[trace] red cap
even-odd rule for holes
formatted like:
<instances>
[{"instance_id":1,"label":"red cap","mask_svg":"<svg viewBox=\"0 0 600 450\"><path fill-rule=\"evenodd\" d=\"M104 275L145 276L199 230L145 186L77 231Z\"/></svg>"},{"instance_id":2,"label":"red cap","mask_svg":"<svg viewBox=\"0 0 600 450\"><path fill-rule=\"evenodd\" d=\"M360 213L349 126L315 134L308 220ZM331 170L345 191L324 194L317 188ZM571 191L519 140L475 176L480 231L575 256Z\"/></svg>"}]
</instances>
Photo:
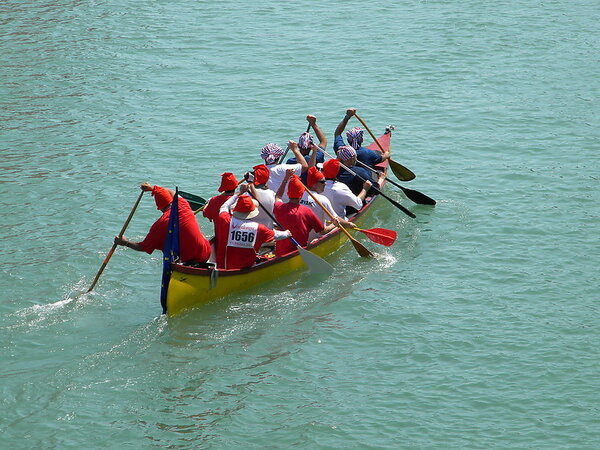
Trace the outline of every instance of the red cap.
<instances>
[{"instance_id":1,"label":"red cap","mask_svg":"<svg viewBox=\"0 0 600 450\"><path fill-rule=\"evenodd\" d=\"M270 172L266 165L262 164L253 167L254 171L254 185L259 185L266 184L268 181L270 174Z\"/></svg>"},{"instance_id":2,"label":"red cap","mask_svg":"<svg viewBox=\"0 0 600 450\"><path fill-rule=\"evenodd\" d=\"M152 190L152 197L153 195L158 210L162 210L168 206L172 203L173 196L169 190L159 186L155 185Z\"/></svg>"},{"instance_id":3,"label":"red cap","mask_svg":"<svg viewBox=\"0 0 600 450\"><path fill-rule=\"evenodd\" d=\"M296 199L302 198L305 189L299 177L293 174L289 181L288 186L288 197Z\"/></svg>"},{"instance_id":4,"label":"red cap","mask_svg":"<svg viewBox=\"0 0 600 450\"><path fill-rule=\"evenodd\" d=\"M324 175L315 167L311 167L308 169L307 182L307 187L311 187L315 184L320 180L324 179Z\"/></svg>"},{"instance_id":5,"label":"red cap","mask_svg":"<svg viewBox=\"0 0 600 450\"><path fill-rule=\"evenodd\" d=\"M325 177L326 178L331 179L335 179L337 176L339 172L340 166L340 161L336 159L331 159L327 161L326 161L323 166L323 173Z\"/></svg>"},{"instance_id":6,"label":"red cap","mask_svg":"<svg viewBox=\"0 0 600 450\"><path fill-rule=\"evenodd\" d=\"M235 177L233 173L226 172L221 175L222 177L221 184L218 190L218 192L223 192L235 190L238 184L238 182Z\"/></svg>"},{"instance_id":7,"label":"red cap","mask_svg":"<svg viewBox=\"0 0 600 450\"><path fill-rule=\"evenodd\" d=\"M255 217L259 212L257 208L257 202L247 195L240 195L233 209L232 215L240 219L249 219Z\"/></svg>"}]
</instances>

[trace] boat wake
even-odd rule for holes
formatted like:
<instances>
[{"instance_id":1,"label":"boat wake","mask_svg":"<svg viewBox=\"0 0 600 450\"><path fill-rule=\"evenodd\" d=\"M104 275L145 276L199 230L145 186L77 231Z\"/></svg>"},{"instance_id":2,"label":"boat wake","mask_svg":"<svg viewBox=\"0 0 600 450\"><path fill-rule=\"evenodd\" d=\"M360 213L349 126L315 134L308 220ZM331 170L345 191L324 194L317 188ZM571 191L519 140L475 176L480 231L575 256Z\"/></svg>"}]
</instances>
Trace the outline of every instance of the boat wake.
<instances>
[{"instance_id":1,"label":"boat wake","mask_svg":"<svg viewBox=\"0 0 600 450\"><path fill-rule=\"evenodd\" d=\"M89 285L89 279L83 278L74 284L65 287L65 291L64 298L50 303L43 303L30 306L13 312L5 316L6 320L14 319L13 323L0 327L7 330L22 329L38 329L54 325L69 320L67 314L74 310L79 309L92 302L94 294L86 292Z\"/></svg>"}]
</instances>

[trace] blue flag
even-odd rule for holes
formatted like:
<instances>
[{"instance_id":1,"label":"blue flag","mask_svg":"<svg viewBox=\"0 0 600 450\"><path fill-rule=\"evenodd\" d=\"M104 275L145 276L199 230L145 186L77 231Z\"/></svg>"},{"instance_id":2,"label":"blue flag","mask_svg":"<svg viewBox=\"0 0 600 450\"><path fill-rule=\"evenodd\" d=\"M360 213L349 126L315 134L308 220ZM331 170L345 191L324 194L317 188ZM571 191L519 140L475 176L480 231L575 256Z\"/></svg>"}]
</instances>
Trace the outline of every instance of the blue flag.
<instances>
[{"instance_id":1,"label":"blue flag","mask_svg":"<svg viewBox=\"0 0 600 450\"><path fill-rule=\"evenodd\" d=\"M180 247L179 234L179 217L178 202L179 192L177 186L175 195L171 204L170 214L166 239L163 251L163 269L161 289L161 304L164 315L167 311L167 307L166 303L168 287L171 275L171 264L179 258Z\"/></svg>"}]
</instances>

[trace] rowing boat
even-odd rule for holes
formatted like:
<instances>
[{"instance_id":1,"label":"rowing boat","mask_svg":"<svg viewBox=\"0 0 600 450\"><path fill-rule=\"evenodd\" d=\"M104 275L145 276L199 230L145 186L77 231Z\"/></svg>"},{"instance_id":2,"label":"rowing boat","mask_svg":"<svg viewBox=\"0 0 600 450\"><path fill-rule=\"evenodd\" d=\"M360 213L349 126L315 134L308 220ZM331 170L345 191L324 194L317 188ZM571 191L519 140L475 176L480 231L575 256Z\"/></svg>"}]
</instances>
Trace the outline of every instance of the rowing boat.
<instances>
[{"instance_id":1,"label":"rowing boat","mask_svg":"<svg viewBox=\"0 0 600 450\"><path fill-rule=\"evenodd\" d=\"M166 300L166 311L169 316L174 316L185 310L203 305L233 293L249 289L305 267L303 260L297 250L282 257L270 259L259 263L249 268L229 270L216 269L209 267L193 267L175 263L171 263L171 276L168 286ZM347 241L347 237L337 228L336 230L309 244L306 249L321 257L328 256L337 250ZM362 223L379 195L373 195L358 212L348 218L358 225ZM390 150L391 130L388 126L385 132L378 140L384 150ZM379 164L378 169L387 172L388 164L387 160ZM375 142L366 148L374 150L380 150Z\"/></svg>"}]
</instances>

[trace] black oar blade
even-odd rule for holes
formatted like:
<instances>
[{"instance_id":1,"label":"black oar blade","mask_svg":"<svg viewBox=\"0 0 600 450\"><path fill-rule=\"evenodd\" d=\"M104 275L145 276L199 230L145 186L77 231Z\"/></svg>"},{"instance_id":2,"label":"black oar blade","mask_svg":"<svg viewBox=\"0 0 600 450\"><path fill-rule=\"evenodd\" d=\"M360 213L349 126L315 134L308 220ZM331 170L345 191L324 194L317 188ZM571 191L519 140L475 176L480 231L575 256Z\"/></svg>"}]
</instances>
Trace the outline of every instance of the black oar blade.
<instances>
[{"instance_id":1,"label":"black oar blade","mask_svg":"<svg viewBox=\"0 0 600 450\"><path fill-rule=\"evenodd\" d=\"M418 191L410 189L400 186L400 187L406 196L408 198L415 203L419 204L428 205L436 205L436 201L424 194Z\"/></svg>"}]
</instances>

